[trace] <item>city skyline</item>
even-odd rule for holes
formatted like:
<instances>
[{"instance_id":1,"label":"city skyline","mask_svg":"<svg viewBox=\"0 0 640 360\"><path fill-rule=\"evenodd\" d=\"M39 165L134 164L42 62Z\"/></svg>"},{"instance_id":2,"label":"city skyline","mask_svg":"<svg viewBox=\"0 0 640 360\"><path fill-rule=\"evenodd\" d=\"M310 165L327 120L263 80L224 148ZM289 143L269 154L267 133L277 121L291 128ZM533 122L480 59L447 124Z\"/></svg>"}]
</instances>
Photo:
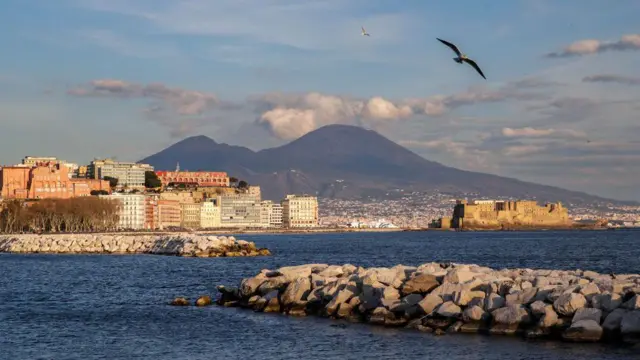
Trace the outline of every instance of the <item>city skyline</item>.
<instances>
[{"instance_id":1,"label":"city skyline","mask_svg":"<svg viewBox=\"0 0 640 360\"><path fill-rule=\"evenodd\" d=\"M426 158L463 169L486 172L612 197L640 200L636 179L640 172L640 128L636 120L640 104L640 80L631 68L640 58L640 36L634 15L640 11L640 3L622 0L612 4L596 1L490 1L429 4L418 1L306 1L294 5L289 1L183 1L60 1L53 3L10 0L0 18L0 44L13 55L0 59L0 124L0 163L11 164L27 153L85 163L96 157L114 157L135 162L191 135L205 134L217 141L258 149L277 146L328 123L354 124L373 129ZM481 79L471 68L453 63L451 51L437 42L436 36L455 43L481 66L488 80ZM360 26L364 26L371 37L361 37Z\"/></svg>"}]
</instances>

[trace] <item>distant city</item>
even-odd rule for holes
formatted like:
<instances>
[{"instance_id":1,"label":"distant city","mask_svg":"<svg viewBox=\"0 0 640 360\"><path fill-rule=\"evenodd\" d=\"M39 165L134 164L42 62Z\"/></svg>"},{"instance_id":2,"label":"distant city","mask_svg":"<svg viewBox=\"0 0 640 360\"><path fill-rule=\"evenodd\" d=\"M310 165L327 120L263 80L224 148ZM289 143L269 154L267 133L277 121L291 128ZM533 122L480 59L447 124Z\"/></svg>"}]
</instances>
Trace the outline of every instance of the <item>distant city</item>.
<instances>
[{"instance_id":1,"label":"distant city","mask_svg":"<svg viewBox=\"0 0 640 360\"><path fill-rule=\"evenodd\" d=\"M0 200L5 208L8 201L21 201L26 205L43 200L61 200L93 196L107 200L114 200L118 205L118 218L115 227L121 230L139 230L245 228L257 229L338 227L357 228L396 228L417 229L431 227L456 227L462 224L460 215L456 221L455 207L466 207L466 218L475 217L479 224L501 221L500 216L518 217L527 223L551 224L571 222L581 223L605 222L608 227L640 227L640 207L597 203L590 207L559 203L538 206L534 199L515 199L507 198L485 199L478 193L451 194L437 191L404 193L399 189L387 199L356 200L321 198L306 194L289 194L278 202L262 199L260 184L251 184L220 171L182 171L178 162L174 171L157 171L149 164L116 161L112 159L96 159L84 166L51 157L26 156L18 165L0 167ZM478 214L492 214L489 216L472 214L478 208ZM471 203L461 199L474 199Z\"/></svg>"}]
</instances>

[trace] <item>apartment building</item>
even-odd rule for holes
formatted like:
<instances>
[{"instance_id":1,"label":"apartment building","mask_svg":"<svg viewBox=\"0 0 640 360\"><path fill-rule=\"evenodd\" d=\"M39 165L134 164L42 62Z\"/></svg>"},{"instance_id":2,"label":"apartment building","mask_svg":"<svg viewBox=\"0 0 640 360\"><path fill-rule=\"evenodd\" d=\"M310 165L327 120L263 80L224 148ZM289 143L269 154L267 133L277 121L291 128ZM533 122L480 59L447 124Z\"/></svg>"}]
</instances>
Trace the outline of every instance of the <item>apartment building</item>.
<instances>
[{"instance_id":1,"label":"apartment building","mask_svg":"<svg viewBox=\"0 0 640 360\"><path fill-rule=\"evenodd\" d=\"M115 193L110 195L99 195L100 198L112 199L113 200L118 200L120 203L118 228L123 229L132 229L137 230L145 228L146 218L146 202L145 195L139 194L131 194Z\"/></svg>"},{"instance_id":2,"label":"apartment building","mask_svg":"<svg viewBox=\"0 0 640 360\"><path fill-rule=\"evenodd\" d=\"M30 167L35 167L41 164L49 164L58 165L58 164L67 168L67 175L69 179L78 177L77 175L79 166L75 163L71 163L63 160L58 159L55 157L43 157L25 156L22 161L22 165Z\"/></svg>"},{"instance_id":3,"label":"apartment building","mask_svg":"<svg viewBox=\"0 0 640 360\"><path fill-rule=\"evenodd\" d=\"M282 227L283 221L283 216L282 208L281 204L275 203L270 200L265 200L261 202L261 222L264 226L277 228Z\"/></svg>"},{"instance_id":4,"label":"apartment building","mask_svg":"<svg viewBox=\"0 0 640 360\"><path fill-rule=\"evenodd\" d=\"M158 213L158 229L165 229L171 227L180 227L181 223L181 216L182 208L179 202L175 200L165 200L161 199L157 201Z\"/></svg>"},{"instance_id":5,"label":"apartment building","mask_svg":"<svg viewBox=\"0 0 640 360\"><path fill-rule=\"evenodd\" d=\"M181 227L191 229L199 229L201 226L201 219L202 203L182 203L181 206L182 210L181 215Z\"/></svg>"},{"instance_id":6,"label":"apartment building","mask_svg":"<svg viewBox=\"0 0 640 360\"><path fill-rule=\"evenodd\" d=\"M129 162L118 162L111 159L94 159L87 167L87 177L95 179L103 179L106 177L118 178L118 183L117 188L122 189L144 189L146 171L153 171L153 166L146 164L141 164Z\"/></svg>"},{"instance_id":7,"label":"apartment building","mask_svg":"<svg viewBox=\"0 0 640 360\"><path fill-rule=\"evenodd\" d=\"M159 218L158 208L159 194L145 194L145 223L144 228L147 229L152 230L156 229L160 227Z\"/></svg>"},{"instance_id":8,"label":"apartment building","mask_svg":"<svg viewBox=\"0 0 640 360\"><path fill-rule=\"evenodd\" d=\"M317 227L319 223L318 218L318 204L317 197L305 195L288 195L281 201L282 209L283 226L289 228L302 228Z\"/></svg>"},{"instance_id":9,"label":"apartment building","mask_svg":"<svg viewBox=\"0 0 640 360\"><path fill-rule=\"evenodd\" d=\"M221 227L262 227L261 216L261 209L260 198L254 194L242 193L236 194L225 194L217 196L216 200L220 207Z\"/></svg>"},{"instance_id":10,"label":"apartment building","mask_svg":"<svg viewBox=\"0 0 640 360\"><path fill-rule=\"evenodd\" d=\"M201 212L200 225L202 229L213 228L217 228L221 227L220 218L220 209L215 201L205 201L202 203Z\"/></svg>"}]
</instances>

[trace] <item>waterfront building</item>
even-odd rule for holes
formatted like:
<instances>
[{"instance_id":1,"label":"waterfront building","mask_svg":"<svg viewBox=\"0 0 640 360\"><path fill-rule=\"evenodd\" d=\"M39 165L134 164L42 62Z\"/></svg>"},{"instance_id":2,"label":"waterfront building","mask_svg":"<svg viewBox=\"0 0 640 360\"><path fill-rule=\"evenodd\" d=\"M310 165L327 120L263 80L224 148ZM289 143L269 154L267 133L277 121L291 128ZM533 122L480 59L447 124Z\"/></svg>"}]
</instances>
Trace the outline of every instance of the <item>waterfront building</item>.
<instances>
[{"instance_id":1,"label":"waterfront building","mask_svg":"<svg viewBox=\"0 0 640 360\"><path fill-rule=\"evenodd\" d=\"M145 221L144 228L150 230L156 229L160 227L159 220L159 213L158 208L159 194L145 194Z\"/></svg>"},{"instance_id":2,"label":"waterfront building","mask_svg":"<svg viewBox=\"0 0 640 360\"><path fill-rule=\"evenodd\" d=\"M318 204L317 197L306 195L288 195L281 201L282 209L283 226L289 228L305 228L316 227L319 225L318 210Z\"/></svg>"},{"instance_id":3,"label":"waterfront building","mask_svg":"<svg viewBox=\"0 0 640 360\"><path fill-rule=\"evenodd\" d=\"M131 194L115 193L110 195L98 195L101 198L116 200L120 202L120 206L118 214L119 215L119 219L117 227L120 229L126 229L139 230L145 228L146 216L146 204L145 195L139 194Z\"/></svg>"},{"instance_id":4,"label":"waterfront building","mask_svg":"<svg viewBox=\"0 0 640 360\"><path fill-rule=\"evenodd\" d=\"M153 166L146 164L141 164L130 162L120 162L109 159L94 159L87 167L87 177L95 179L103 179L106 177L117 178L118 180L117 189L134 189L143 190L145 187L145 171L153 171Z\"/></svg>"},{"instance_id":5,"label":"waterfront building","mask_svg":"<svg viewBox=\"0 0 640 360\"><path fill-rule=\"evenodd\" d=\"M197 229L201 227L201 219L202 203L182 203L181 206L182 209L181 214L181 227L191 229Z\"/></svg>"},{"instance_id":6,"label":"waterfront building","mask_svg":"<svg viewBox=\"0 0 640 360\"><path fill-rule=\"evenodd\" d=\"M157 203L158 209L158 216L159 222L158 229L166 229L172 227L180 227L181 223L181 212L182 208L179 202L175 200L164 200L160 199Z\"/></svg>"},{"instance_id":7,"label":"waterfront building","mask_svg":"<svg viewBox=\"0 0 640 360\"><path fill-rule=\"evenodd\" d=\"M282 208L281 204L275 203L270 200L265 200L261 202L261 223L267 227L278 228L282 227L283 221L283 215Z\"/></svg>"},{"instance_id":8,"label":"waterfront building","mask_svg":"<svg viewBox=\"0 0 640 360\"><path fill-rule=\"evenodd\" d=\"M220 209L215 200L211 200L202 202L200 218L200 227L204 229L213 228L217 228L221 227L220 216Z\"/></svg>"},{"instance_id":9,"label":"waterfront building","mask_svg":"<svg viewBox=\"0 0 640 360\"><path fill-rule=\"evenodd\" d=\"M262 227L261 216L261 209L260 198L253 194L243 193L238 193L236 194L225 194L217 196L216 200L220 207L221 225L223 227Z\"/></svg>"}]
</instances>

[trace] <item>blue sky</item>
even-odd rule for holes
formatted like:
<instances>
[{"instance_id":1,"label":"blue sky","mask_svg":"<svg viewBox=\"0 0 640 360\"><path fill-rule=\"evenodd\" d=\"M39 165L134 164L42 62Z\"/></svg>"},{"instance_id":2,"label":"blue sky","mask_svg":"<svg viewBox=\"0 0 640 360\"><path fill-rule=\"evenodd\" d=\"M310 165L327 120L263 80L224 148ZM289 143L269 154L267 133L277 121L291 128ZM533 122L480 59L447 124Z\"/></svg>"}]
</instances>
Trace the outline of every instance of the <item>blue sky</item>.
<instances>
[{"instance_id":1,"label":"blue sky","mask_svg":"<svg viewBox=\"0 0 640 360\"><path fill-rule=\"evenodd\" d=\"M113 156L125 160L137 160L189 135L205 134L219 141L258 149L281 144L323 125L334 123L356 124L372 128L429 159L460 168L494 173L613 197L639 199L640 152L638 115L640 111L640 51L639 2L634 0L601 1L483 0L467 1L305 0L55 0L4 0L0 20L0 163L16 163L25 155L51 155L83 163L94 157ZM455 64L452 51L436 41L436 36L454 42L479 63L488 80L481 79L470 66ZM371 37L360 36L360 26L365 26Z\"/></svg>"}]
</instances>

